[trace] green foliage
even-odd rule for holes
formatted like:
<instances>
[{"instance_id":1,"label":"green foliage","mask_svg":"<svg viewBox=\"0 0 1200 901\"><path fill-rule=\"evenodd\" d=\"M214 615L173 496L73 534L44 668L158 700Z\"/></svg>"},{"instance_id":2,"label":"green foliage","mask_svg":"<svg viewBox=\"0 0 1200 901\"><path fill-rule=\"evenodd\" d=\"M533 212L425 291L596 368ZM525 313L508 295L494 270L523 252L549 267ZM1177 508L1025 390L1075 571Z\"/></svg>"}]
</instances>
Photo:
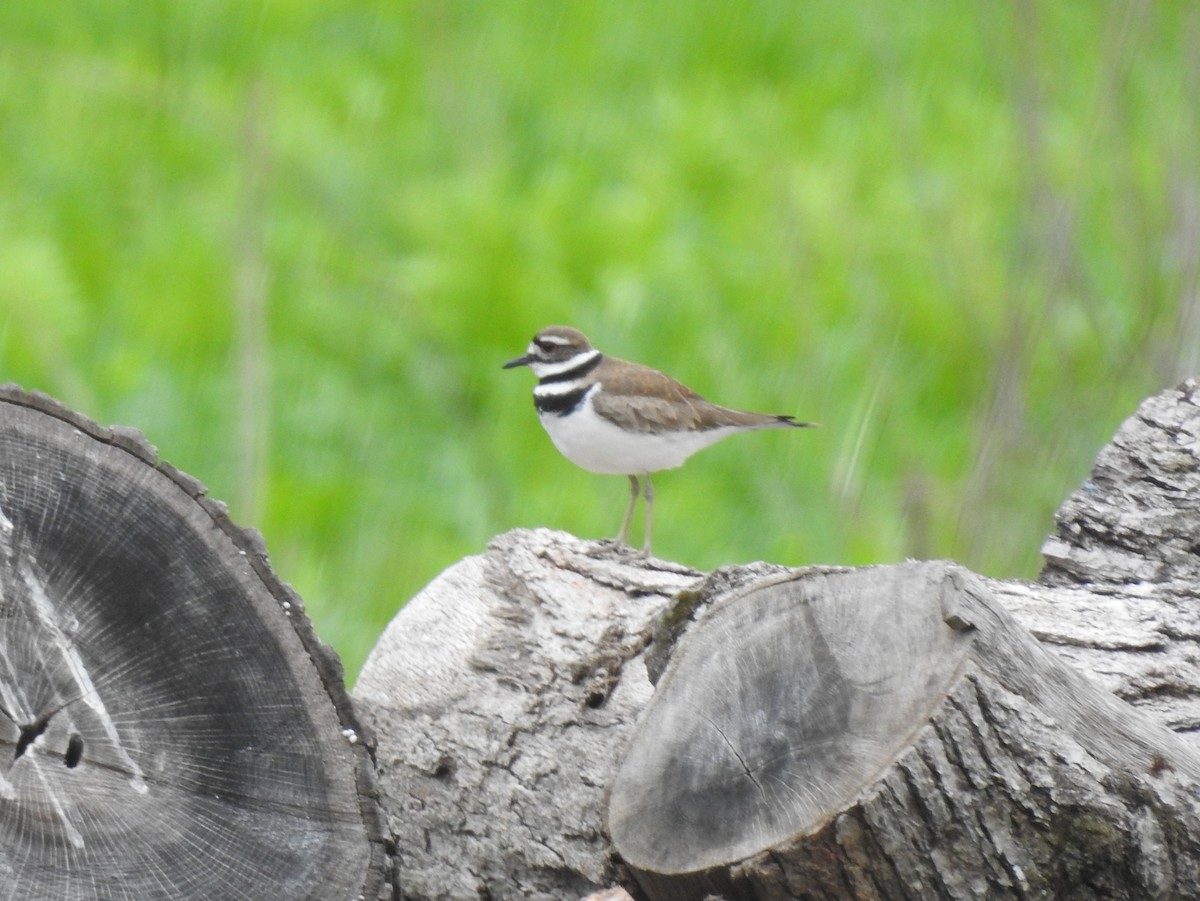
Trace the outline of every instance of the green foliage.
<instances>
[{"instance_id":1,"label":"green foliage","mask_svg":"<svg viewBox=\"0 0 1200 901\"><path fill-rule=\"evenodd\" d=\"M625 480L584 474L556 455L533 416L529 374L499 371L543 324L574 323L606 351L660 366L716 401L821 420L823 430L735 438L658 479L657 553L703 567L762 558L790 564L883 562L911 555L952 557L987 573L1032 576L1052 512L1134 404L1200 364L1200 134L1197 95L1200 12L1193 4L710 2L267 2L94 2L0 5L0 377L47 391L99 420L139 426L169 460L205 481L241 522L262 528L281 576L293 582L353 675L393 611L440 570L513 525L551 525L594 537L614 533L626 499Z\"/></svg>"}]
</instances>

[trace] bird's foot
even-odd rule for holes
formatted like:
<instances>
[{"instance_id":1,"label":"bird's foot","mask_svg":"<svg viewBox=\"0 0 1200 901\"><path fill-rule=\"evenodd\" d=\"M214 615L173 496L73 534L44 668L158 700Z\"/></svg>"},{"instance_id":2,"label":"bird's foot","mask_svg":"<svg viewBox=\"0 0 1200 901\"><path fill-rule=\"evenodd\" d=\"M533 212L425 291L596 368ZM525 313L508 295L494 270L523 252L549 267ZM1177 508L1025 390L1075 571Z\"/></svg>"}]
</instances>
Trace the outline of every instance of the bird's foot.
<instances>
[{"instance_id":1,"label":"bird's foot","mask_svg":"<svg viewBox=\"0 0 1200 901\"><path fill-rule=\"evenodd\" d=\"M605 538L593 540L593 556L602 556L623 555L628 553L631 549L626 542L618 538Z\"/></svg>"},{"instance_id":2,"label":"bird's foot","mask_svg":"<svg viewBox=\"0 0 1200 901\"><path fill-rule=\"evenodd\" d=\"M635 559L646 559L650 557L650 549L646 547L635 549L622 537L598 539L594 543L597 556L608 556L612 555L626 557L631 557Z\"/></svg>"}]
</instances>

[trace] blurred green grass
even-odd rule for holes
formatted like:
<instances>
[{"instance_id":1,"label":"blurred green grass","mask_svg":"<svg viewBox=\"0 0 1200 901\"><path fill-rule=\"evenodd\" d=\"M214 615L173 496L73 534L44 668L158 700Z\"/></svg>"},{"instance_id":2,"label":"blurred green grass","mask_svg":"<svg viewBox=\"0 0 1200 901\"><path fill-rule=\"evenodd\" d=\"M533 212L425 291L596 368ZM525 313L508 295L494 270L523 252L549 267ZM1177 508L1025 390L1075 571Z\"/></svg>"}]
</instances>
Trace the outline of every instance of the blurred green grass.
<instances>
[{"instance_id":1,"label":"blurred green grass","mask_svg":"<svg viewBox=\"0 0 1200 901\"><path fill-rule=\"evenodd\" d=\"M343 654L351 679L390 616L433 575L512 525L550 525L594 537L613 533L626 500L625 480L588 475L558 457L533 416L529 374L499 371L543 324L581 326L603 350L659 366L718 402L821 420L822 431L742 436L657 479L656 552L703 568L755 559L855 564L942 555L998 576L1032 576L1057 503L1085 477L1093 455L1141 398L1197 371L1200 360L1200 106L1200 7L1190 4L728 2L690 4L461 2L92 3L0 5L0 377L47 391L102 422L133 425L266 537L277 571L302 594L321 634Z\"/></svg>"}]
</instances>

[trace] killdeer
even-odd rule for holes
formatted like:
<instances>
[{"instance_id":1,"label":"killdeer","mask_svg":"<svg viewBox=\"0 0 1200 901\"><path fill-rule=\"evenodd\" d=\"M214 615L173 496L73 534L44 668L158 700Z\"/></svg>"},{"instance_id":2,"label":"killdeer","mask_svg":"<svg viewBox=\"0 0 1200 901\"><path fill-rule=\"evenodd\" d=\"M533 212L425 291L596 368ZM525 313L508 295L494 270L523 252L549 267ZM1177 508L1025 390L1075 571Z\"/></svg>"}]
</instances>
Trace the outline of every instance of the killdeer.
<instances>
[{"instance_id":1,"label":"killdeer","mask_svg":"<svg viewBox=\"0 0 1200 901\"><path fill-rule=\"evenodd\" d=\"M576 465L598 474L627 474L631 485L631 499L615 542L625 546L639 491L644 483L645 521L643 556L650 554L653 495L650 473L680 466L691 454L735 433L757 429L810 427L816 423L799 422L790 416L739 411L709 403L680 382L652 368L604 355L592 345L583 333L568 326L552 326L537 332L523 355L502 365L506 369L527 365L539 379L532 393L539 418L557 449Z\"/></svg>"}]
</instances>

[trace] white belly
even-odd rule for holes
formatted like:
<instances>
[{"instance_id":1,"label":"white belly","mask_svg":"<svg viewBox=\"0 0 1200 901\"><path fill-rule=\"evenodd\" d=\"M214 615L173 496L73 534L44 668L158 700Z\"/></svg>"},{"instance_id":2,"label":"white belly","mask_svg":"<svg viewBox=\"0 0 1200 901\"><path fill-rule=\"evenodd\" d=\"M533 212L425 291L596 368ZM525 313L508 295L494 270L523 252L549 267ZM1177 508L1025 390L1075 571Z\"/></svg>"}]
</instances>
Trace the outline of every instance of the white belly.
<instances>
[{"instance_id":1,"label":"white belly","mask_svg":"<svg viewBox=\"0 0 1200 901\"><path fill-rule=\"evenodd\" d=\"M675 432L659 435L643 432L627 432L599 416L593 410L590 397L586 397L579 409L567 416L545 414L538 416L556 448L573 463L591 472L603 474L642 474L678 467L692 454L739 430L734 428L723 428L697 432Z\"/></svg>"}]
</instances>

